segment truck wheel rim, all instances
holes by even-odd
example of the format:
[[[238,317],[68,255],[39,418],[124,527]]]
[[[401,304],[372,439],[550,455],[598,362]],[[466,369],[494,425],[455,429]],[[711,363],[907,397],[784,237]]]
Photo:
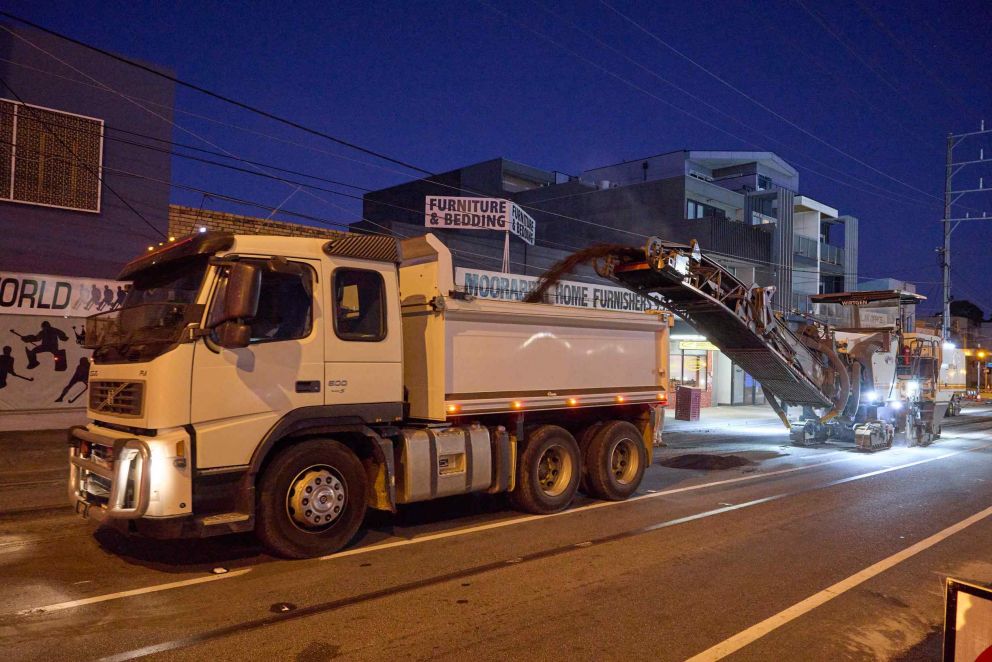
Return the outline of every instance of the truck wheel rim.
[[[555,497],[565,492],[571,482],[573,471],[572,457],[562,446],[554,445],[545,450],[538,463],[538,480],[542,491],[548,496]]]
[[[337,521],[347,505],[347,491],[345,482],[335,470],[327,466],[322,465],[309,467],[298,473],[290,484],[286,499],[286,509],[291,522],[299,529],[311,533],[317,533],[330,527]]]
[[[618,484],[631,484],[639,469],[640,458],[633,440],[626,438],[622,438],[615,443],[611,451],[610,462],[611,471]]]

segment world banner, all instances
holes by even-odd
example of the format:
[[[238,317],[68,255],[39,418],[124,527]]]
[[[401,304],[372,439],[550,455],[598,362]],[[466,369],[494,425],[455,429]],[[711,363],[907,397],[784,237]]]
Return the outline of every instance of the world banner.
[[[124,304],[128,283],[117,281],[7,272],[0,274],[0,412],[30,412],[58,409],[85,409],[91,352],[83,347],[85,328],[85,317],[119,308]]]

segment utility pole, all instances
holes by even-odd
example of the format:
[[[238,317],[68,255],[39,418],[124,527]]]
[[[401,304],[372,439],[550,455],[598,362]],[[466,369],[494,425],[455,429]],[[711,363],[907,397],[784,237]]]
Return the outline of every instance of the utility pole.
[[[951,235],[961,222],[970,221],[992,221],[992,216],[985,212],[979,217],[973,217],[967,212],[964,217],[953,217],[952,206],[965,194],[992,191],[992,187],[984,187],[984,177],[979,177],[977,188],[953,190],[953,177],[962,169],[969,166],[992,163],[992,158],[985,158],[984,147],[980,147],[977,159],[954,162],[953,155],[955,146],[963,140],[978,136],[992,134],[992,129],[986,130],[984,120],[982,120],[978,131],[956,134],[949,134],[947,138],[943,225],[943,247],[937,250],[941,255],[942,278],[942,336],[946,342],[950,336],[951,262]]]
[[[950,223],[943,222],[943,247],[941,255],[942,277],[942,337],[946,343],[950,341],[950,311],[951,289],[951,277],[950,268],[951,262],[950,241],[953,228]],[[953,149],[955,142],[953,134],[947,137],[944,207],[943,219],[951,218],[952,201],[951,197],[953,173]]]

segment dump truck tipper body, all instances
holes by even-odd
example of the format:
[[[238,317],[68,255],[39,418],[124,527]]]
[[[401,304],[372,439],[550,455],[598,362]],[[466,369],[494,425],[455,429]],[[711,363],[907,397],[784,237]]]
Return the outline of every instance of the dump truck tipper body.
[[[432,235],[397,242],[387,237],[347,234],[328,240],[204,233],[168,245],[128,264],[121,276],[134,282],[123,309],[88,319],[86,343],[95,350],[90,377],[89,424],[70,430],[70,497],[80,514],[96,516],[128,532],[160,537],[205,536],[253,529],[273,552],[293,558],[327,553],[344,546],[361,525],[367,507],[394,511],[399,504],[470,492],[509,492],[515,506],[531,512],[553,512],[568,506],[578,487],[600,498],[623,499],[635,492],[661,430],[667,397],[668,319],[666,314],[625,313],[473,299],[455,290],[450,252]]]

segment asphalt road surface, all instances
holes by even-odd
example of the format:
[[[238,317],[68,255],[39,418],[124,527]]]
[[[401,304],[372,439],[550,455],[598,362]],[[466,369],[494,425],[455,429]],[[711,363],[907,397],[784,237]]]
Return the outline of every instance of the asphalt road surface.
[[[559,659],[912,660],[939,659],[945,576],[992,584],[992,408],[972,408],[946,426],[944,437],[932,446],[866,454],[835,446],[794,449],[781,428],[762,426],[707,435],[681,434],[672,447],[659,451],[637,498],[619,504],[580,498],[569,512],[547,517],[524,516],[509,509],[500,497],[466,497],[408,507],[395,516],[371,514],[369,529],[344,552],[322,559],[286,562],[263,555],[249,536],[167,543],[124,539],[62,510],[27,512],[0,518],[0,646],[5,660],[162,659],[198,660]]]

